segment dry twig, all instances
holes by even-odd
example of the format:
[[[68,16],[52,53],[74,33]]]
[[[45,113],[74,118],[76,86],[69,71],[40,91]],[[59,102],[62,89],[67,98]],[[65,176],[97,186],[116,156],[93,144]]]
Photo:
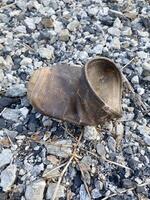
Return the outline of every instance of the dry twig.
[[[135,58],[132,58],[127,64],[122,67],[121,66],[121,70],[122,70],[130,64]]]
[[[86,190],[90,199],[92,199],[90,194],[88,186],[85,180],[84,171],[83,173],[82,167],[81,167],[79,162],[78,159],[75,158],[76,161],[78,165],[81,172],[83,182]]]
[[[72,155],[68,162],[61,173],[61,174],[58,180],[54,193],[52,197],[52,200],[56,200],[55,199],[57,195],[57,192],[59,188],[59,186],[61,182],[64,175],[72,161],[74,157],[74,155]]]
[[[77,142],[74,147],[75,147],[72,155],[66,165],[61,173],[56,186],[54,193],[52,197],[52,200],[55,200],[57,195],[57,192],[59,188],[61,182],[64,175],[72,161],[72,160],[76,158],[77,160],[78,155],[77,157],[76,151],[79,144],[82,138],[83,133],[81,133],[81,135],[79,137]]]

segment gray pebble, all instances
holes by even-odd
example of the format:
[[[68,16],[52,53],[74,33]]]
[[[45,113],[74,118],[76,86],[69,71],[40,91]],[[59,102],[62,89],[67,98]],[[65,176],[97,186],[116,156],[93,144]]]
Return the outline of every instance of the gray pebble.
[[[43,200],[45,185],[46,187],[46,182],[44,180],[40,179],[32,182],[28,185],[27,185],[25,193],[25,196],[26,200],[30,200],[32,196],[32,200],[38,200],[36,199],[41,200]]]
[[[67,25],[67,29],[71,31],[72,32],[73,32],[78,28],[80,24],[78,20],[75,20],[71,22]]]
[[[52,197],[54,193],[57,183],[49,183],[46,194],[46,198],[47,200],[52,199]],[[57,192],[56,198],[64,198],[65,196],[65,187],[63,185],[59,185],[59,188]]]
[[[24,21],[28,28],[32,30],[34,30],[36,27],[35,22],[33,18],[26,17],[26,19]]]
[[[147,145],[150,146],[150,136],[145,134],[144,136],[144,140]]]
[[[104,45],[98,44],[92,49],[92,53],[98,54],[102,54],[103,46]]]
[[[97,151],[97,152],[100,156],[105,157],[106,153],[105,146],[103,144],[99,143],[98,143],[96,147]]]
[[[62,30],[59,34],[60,36],[60,40],[65,41],[65,42],[69,41],[70,37],[70,35],[68,29],[66,29]]]
[[[27,91],[27,90],[24,85],[25,84],[15,84],[17,85],[13,85],[8,88],[5,95],[11,97],[21,97],[25,95]]]
[[[99,134],[95,127],[91,126],[85,126],[84,129],[84,138],[87,140],[97,140],[99,136]]]
[[[93,199],[96,199],[101,197],[102,195],[98,189],[96,188],[92,190],[91,194]]]
[[[38,52],[41,57],[44,58],[48,59],[52,59],[54,55],[54,48],[52,46],[48,46],[50,47],[48,48],[43,47],[39,48]]]
[[[116,148],[116,142],[114,138],[113,137],[109,137],[108,140],[108,146],[111,151],[115,152]]]
[[[80,200],[90,200],[90,198],[87,193],[83,184],[82,184],[80,188],[79,195],[80,193]]]
[[[120,30],[118,28],[112,27],[108,29],[108,33],[114,36],[115,36],[119,37],[120,35]]]
[[[139,77],[138,76],[134,76],[131,80],[131,82],[135,84],[139,84]]]

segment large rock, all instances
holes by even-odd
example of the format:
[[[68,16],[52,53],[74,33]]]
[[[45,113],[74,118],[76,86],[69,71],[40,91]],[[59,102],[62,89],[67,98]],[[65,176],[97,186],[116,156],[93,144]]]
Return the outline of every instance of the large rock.
[[[15,181],[16,177],[17,168],[16,165],[12,165],[14,164],[10,165],[9,165],[5,170],[1,172],[1,177],[0,175],[1,181],[0,186],[4,189],[2,190],[6,192],[10,190]]]
[[[13,121],[14,122],[18,122],[18,120],[20,116],[21,113],[20,110],[16,109],[7,108],[5,109],[4,109],[2,113],[2,117],[7,120]]]
[[[40,179],[41,180],[37,180],[28,185],[27,185],[25,193],[25,196],[26,200],[32,200],[30,199],[35,200],[43,200],[44,191],[46,184],[44,180]]]
[[[3,149],[1,153],[0,154],[0,168],[4,166],[5,166],[5,165],[10,163],[13,155],[10,149]]]

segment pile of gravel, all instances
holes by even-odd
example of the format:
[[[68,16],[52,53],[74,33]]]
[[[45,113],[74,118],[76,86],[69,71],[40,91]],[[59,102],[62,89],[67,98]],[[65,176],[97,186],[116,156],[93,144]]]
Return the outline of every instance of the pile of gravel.
[[[84,134],[76,150],[79,164],[74,159],[70,164],[63,177],[56,195],[58,199],[88,200],[90,198],[87,192],[87,187],[93,199],[105,199],[110,196],[111,200],[125,200],[150,199],[150,116],[149,112],[150,98],[150,4],[145,0],[84,0],[80,1],[74,0],[1,0],[0,7],[0,189],[0,200],[36,200],[51,199],[62,171],[66,163],[70,158],[80,135]],[[118,122],[111,121],[100,127],[77,127],[71,124],[61,122],[44,116],[35,111],[29,103],[26,95],[28,79],[34,70],[41,67],[48,66],[58,63],[72,63],[82,65],[96,55],[105,56],[114,60],[120,67],[128,65],[123,69],[123,73],[131,84],[135,93],[130,92],[125,83],[122,102],[123,116]]]

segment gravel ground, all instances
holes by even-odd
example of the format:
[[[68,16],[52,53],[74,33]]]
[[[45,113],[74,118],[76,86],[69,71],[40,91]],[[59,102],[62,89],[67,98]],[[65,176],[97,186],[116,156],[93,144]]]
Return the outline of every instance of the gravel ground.
[[[55,190],[57,199],[87,200],[91,199],[130,200],[150,200],[150,116],[149,112],[150,98],[150,6],[149,1],[139,0],[50,0],[0,0],[0,7],[0,200],[51,200]],[[35,111],[29,103],[26,94],[27,83],[30,76],[35,69],[57,63],[72,63],[82,65],[97,54],[111,58],[117,63],[119,68],[125,66],[122,70],[129,83],[125,82],[122,102],[123,112],[122,118],[117,121],[112,121],[98,127],[79,127],[46,117]],[[57,180],[61,182],[56,192]],[[68,166],[63,174],[66,164]],[[74,159],[71,155],[74,151]]]

